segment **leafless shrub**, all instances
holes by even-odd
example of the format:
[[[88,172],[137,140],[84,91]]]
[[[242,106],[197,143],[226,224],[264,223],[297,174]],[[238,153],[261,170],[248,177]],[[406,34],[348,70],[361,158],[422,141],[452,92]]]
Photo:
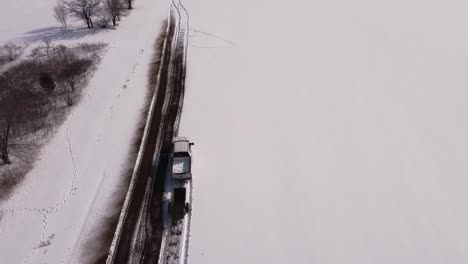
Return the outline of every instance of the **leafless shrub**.
[[[54,50],[53,40],[50,38],[44,38],[42,41],[43,45],[33,48],[30,55],[28,56],[36,60],[42,60],[40,61],[47,60],[51,55],[51,54]]]
[[[21,56],[24,50],[24,46],[11,42],[9,42],[0,47],[0,64],[6,63],[7,62],[11,62],[15,60]]]
[[[10,195],[11,191],[24,177],[24,176],[31,166],[30,164],[24,164],[23,166],[19,166],[15,168],[11,169],[10,168],[15,165],[8,165],[8,168],[2,169],[4,168],[0,167],[0,170],[4,170],[8,172],[0,175],[0,200],[6,199]]]
[[[39,73],[39,83],[42,88],[49,94],[52,94],[56,86],[55,82],[51,74],[47,72],[43,71]]]
[[[106,12],[111,19],[114,27],[117,25],[117,21],[119,20],[122,13],[122,11],[125,7],[125,4],[123,0],[105,0],[104,4]]]
[[[48,94],[58,89],[60,93],[60,98],[69,106],[74,105],[80,95],[78,88],[83,86],[86,81],[87,74],[97,62],[99,58],[98,54],[101,46],[96,47],[91,44],[86,45],[80,45],[75,48],[69,48],[63,45],[52,47],[49,55],[42,59],[43,66],[39,76],[39,82],[41,86]]]
[[[71,93],[64,94],[63,96],[63,100],[66,102],[67,106],[71,106],[74,105],[76,100],[75,99],[76,96],[75,93],[71,92]]]
[[[49,55],[52,47],[53,46],[52,43],[52,39],[50,38],[46,38],[48,37],[45,38],[41,41],[45,44],[44,45],[47,55]]]
[[[99,27],[104,29],[109,27],[110,20],[111,20],[107,14],[102,14],[104,15],[101,15],[98,21],[98,23]]]
[[[101,8],[101,0],[67,0],[65,4],[66,9],[69,14],[79,20],[83,20],[86,24],[88,28],[94,28],[93,21],[93,17],[98,14]]]
[[[124,0],[127,6],[127,9],[132,9],[133,8],[133,4],[134,0]]]
[[[65,4],[64,0],[58,0],[56,4],[53,9],[54,15],[54,17],[63,27],[67,27],[68,17],[69,19],[69,13]]]
[[[75,92],[77,84],[80,82],[87,69],[92,65],[91,61],[87,60],[79,59],[75,56],[72,60],[63,65],[63,67],[60,72],[57,73],[58,80],[63,82],[67,84],[71,92]]]
[[[31,50],[31,52],[29,56],[30,57],[35,60],[42,60],[46,58],[47,57],[47,53],[45,47],[39,46]]]
[[[81,54],[87,54],[89,58],[90,57],[94,57],[94,56],[99,54],[107,45],[107,44],[102,42],[100,43],[80,43],[76,45],[73,49],[76,53]]]

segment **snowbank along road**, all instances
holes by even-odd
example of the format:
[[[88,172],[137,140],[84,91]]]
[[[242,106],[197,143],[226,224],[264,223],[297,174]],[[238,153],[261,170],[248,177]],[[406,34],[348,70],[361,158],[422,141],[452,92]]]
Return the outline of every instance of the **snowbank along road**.
[[[182,4],[178,1],[171,3],[164,43],[162,47],[161,64],[157,73],[156,91],[152,102],[144,137],[140,152],[140,157],[137,162],[129,191],[124,205],[119,223],[109,255],[107,263],[156,263],[160,258],[160,254],[164,254],[165,246],[161,251],[161,243],[165,233],[164,218],[168,216],[167,212],[163,212],[163,200],[167,178],[168,166],[172,145],[172,139],[177,136],[183,102],[185,85],[185,66],[188,36],[188,15]],[[180,240],[185,243],[186,238]],[[187,226],[181,229],[188,230]],[[178,248],[185,248],[185,245]]]
[[[176,264],[181,264],[188,263],[188,251],[190,231],[192,196],[192,179],[179,181],[177,180],[173,181],[170,187],[166,189],[167,193],[170,193],[170,204],[163,209],[169,209],[164,222],[164,229],[159,263]]]

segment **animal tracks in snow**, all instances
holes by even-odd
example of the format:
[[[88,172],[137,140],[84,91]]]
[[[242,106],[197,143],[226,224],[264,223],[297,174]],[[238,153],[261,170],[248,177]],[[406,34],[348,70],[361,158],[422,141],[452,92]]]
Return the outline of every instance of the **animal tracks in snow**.
[[[29,253],[23,260],[23,264],[29,263],[30,258],[40,252],[44,255],[47,251],[46,247],[50,245],[52,240],[55,236],[54,234],[47,237],[48,218],[50,214],[59,212],[76,193],[78,189],[76,186],[77,172],[77,167],[73,151],[73,146],[71,141],[69,128],[67,123],[65,136],[70,159],[72,166],[72,177],[69,190],[58,202],[48,207],[38,208],[20,207],[20,205],[30,193],[32,188],[37,180],[38,176],[34,175],[29,186],[27,187],[25,192],[21,196],[12,209],[6,209],[0,210],[0,214],[3,218],[0,218],[0,234],[8,230],[8,226],[16,213],[23,212],[35,214],[40,217],[41,231],[41,235],[36,247],[32,249]],[[69,119],[73,119],[73,114],[71,114]]]
[[[1,213],[0,211],[1,216],[0,221],[0,234],[2,234],[7,228],[10,221],[13,216],[13,211],[2,211]]]

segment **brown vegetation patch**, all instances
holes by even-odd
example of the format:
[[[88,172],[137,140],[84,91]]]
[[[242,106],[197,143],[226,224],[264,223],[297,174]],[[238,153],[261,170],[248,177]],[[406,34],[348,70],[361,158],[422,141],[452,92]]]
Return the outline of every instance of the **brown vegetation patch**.
[[[72,106],[78,102],[83,91],[100,61],[100,56],[106,44],[80,44],[70,47],[62,45],[53,45],[49,42],[45,42],[45,45],[35,48],[27,58],[19,59],[20,55],[14,56],[0,67],[0,201],[6,199],[11,193],[14,188],[24,177],[32,167],[39,154],[41,148],[56,130],[64,121]],[[10,46],[7,50],[13,49]]]

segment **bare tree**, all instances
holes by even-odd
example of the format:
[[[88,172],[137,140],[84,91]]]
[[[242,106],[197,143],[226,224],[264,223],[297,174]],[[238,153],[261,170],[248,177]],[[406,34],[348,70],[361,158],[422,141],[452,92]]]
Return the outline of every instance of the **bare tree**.
[[[76,96],[78,94],[76,90],[78,86],[85,78],[88,69],[92,66],[93,62],[90,60],[81,58],[73,52],[73,51],[62,45],[60,45],[54,48],[54,54],[55,74],[58,82],[62,88],[66,88],[68,91],[65,95],[65,99],[68,105],[72,105]]]
[[[3,162],[7,164],[11,164],[11,161],[9,155],[9,139],[11,128],[11,124],[12,122],[10,118],[7,119],[8,115],[7,116],[6,114],[5,119],[0,120],[0,158]],[[2,111],[0,109],[0,115]]]
[[[43,71],[39,73],[39,83],[40,85],[44,90],[46,92],[49,94],[52,94],[56,86],[56,85],[52,76],[49,72],[45,71]]]
[[[48,37],[44,37],[42,41],[43,41],[45,49],[46,49],[46,54],[49,55],[51,51],[52,45],[53,47],[52,40],[52,39]]]
[[[134,0],[124,0],[127,5],[127,9],[132,9],[133,8],[133,4]]]
[[[124,4],[123,0],[105,0],[105,10],[111,19],[114,27],[115,25],[116,27],[116,22],[119,18],[123,9],[124,9]]]
[[[15,115],[16,107],[14,103],[14,98],[12,93],[13,89],[10,84],[6,78],[1,78],[4,76],[0,76],[1,85],[2,90],[2,94],[0,100],[0,158],[3,162],[7,164],[11,164],[9,152],[9,144],[11,133],[11,129],[14,118],[15,119]]]
[[[16,130],[20,131],[25,122],[30,118],[31,118],[38,112],[34,111],[31,111],[35,99],[31,92],[27,89],[24,89],[28,81],[21,81],[24,80],[23,72],[17,71],[11,71],[2,74],[0,77],[0,86],[1,90],[0,97],[0,159],[7,164],[11,164],[9,142],[12,136],[14,126],[16,126]]]
[[[68,63],[64,65],[63,69],[59,72],[58,76],[59,80],[65,81],[72,93],[75,93],[76,88],[78,83],[82,80],[87,69],[91,66],[91,62],[89,60],[77,59],[73,60]]]
[[[99,17],[98,24],[100,28],[108,28],[109,24],[111,20],[111,18],[105,13],[103,14]]]
[[[0,74],[0,158],[3,162],[7,164],[11,164],[9,153],[9,142],[11,133],[11,129],[16,110],[14,99],[14,87],[11,85],[14,81],[12,77],[7,72]]]
[[[94,28],[92,17],[100,11],[101,7],[101,0],[69,0],[65,2],[65,4],[67,10],[71,15],[77,19],[81,19],[86,23],[88,28]]]
[[[64,0],[58,0],[53,10],[54,12],[54,18],[65,27],[67,27],[68,17],[69,14],[66,6]]]

